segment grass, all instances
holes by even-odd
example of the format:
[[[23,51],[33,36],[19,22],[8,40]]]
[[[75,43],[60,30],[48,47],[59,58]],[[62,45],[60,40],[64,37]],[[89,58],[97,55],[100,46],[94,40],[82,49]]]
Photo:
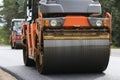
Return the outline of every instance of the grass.
[[[4,28],[0,27],[0,45],[8,45],[10,40],[9,38],[10,32],[10,31]]]
[[[114,49],[120,49],[120,47],[114,46],[116,45],[111,45],[111,48]]]

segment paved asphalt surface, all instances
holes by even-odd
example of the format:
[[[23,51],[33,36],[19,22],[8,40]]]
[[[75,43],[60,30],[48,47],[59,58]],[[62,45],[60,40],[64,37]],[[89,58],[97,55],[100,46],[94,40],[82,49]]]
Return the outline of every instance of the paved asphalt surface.
[[[28,67],[24,66],[22,58],[22,50],[13,50],[9,47],[11,46],[0,46],[0,66],[6,69],[14,74],[18,77],[19,75],[19,80],[120,80],[120,49],[113,49],[111,50],[111,54],[110,61],[108,67],[104,72],[99,74],[93,73],[87,73],[71,74],[54,74],[42,75],[38,73],[35,67]]]

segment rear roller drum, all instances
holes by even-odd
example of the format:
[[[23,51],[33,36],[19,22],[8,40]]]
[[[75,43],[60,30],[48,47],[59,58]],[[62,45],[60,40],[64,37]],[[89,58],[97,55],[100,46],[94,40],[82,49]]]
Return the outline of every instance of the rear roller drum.
[[[27,40],[23,40],[23,44],[24,42],[26,44],[26,48],[24,45],[23,48],[23,60],[25,65],[28,66],[34,66],[35,63],[34,60],[30,59],[28,56],[28,47]]]

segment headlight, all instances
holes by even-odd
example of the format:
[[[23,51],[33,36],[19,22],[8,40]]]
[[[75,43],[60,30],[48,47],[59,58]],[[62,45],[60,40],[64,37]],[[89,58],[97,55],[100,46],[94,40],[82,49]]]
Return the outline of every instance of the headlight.
[[[44,18],[43,21],[44,28],[50,28],[48,29],[53,28],[55,28],[53,29],[58,28],[62,28],[62,26],[64,22],[64,17],[60,17],[62,18]]]
[[[102,27],[102,23],[103,24],[101,20],[97,20],[96,22],[96,26],[100,27],[101,25]]]
[[[110,25],[110,21],[109,20],[111,19],[107,18],[94,18],[90,17],[88,18],[90,23],[91,27],[96,28],[100,28],[109,27]]]
[[[50,25],[53,27],[57,26],[57,21],[55,20],[51,20]]]

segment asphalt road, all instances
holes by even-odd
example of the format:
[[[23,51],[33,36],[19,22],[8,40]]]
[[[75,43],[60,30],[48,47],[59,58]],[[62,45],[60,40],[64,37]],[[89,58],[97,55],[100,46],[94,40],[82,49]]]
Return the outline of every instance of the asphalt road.
[[[0,46],[0,66],[6,69],[14,74],[18,77],[19,75],[19,80],[120,80],[120,49],[112,49],[111,51],[111,55],[108,67],[103,73],[99,74],[93,73],[95,74],[91,73],[87,73],[71,74],[54,74],[42,75],[38,73],[35,67],[28,67],[24,66],[22,56],[22,50],[13,50],[9,47],[11,46]]]

